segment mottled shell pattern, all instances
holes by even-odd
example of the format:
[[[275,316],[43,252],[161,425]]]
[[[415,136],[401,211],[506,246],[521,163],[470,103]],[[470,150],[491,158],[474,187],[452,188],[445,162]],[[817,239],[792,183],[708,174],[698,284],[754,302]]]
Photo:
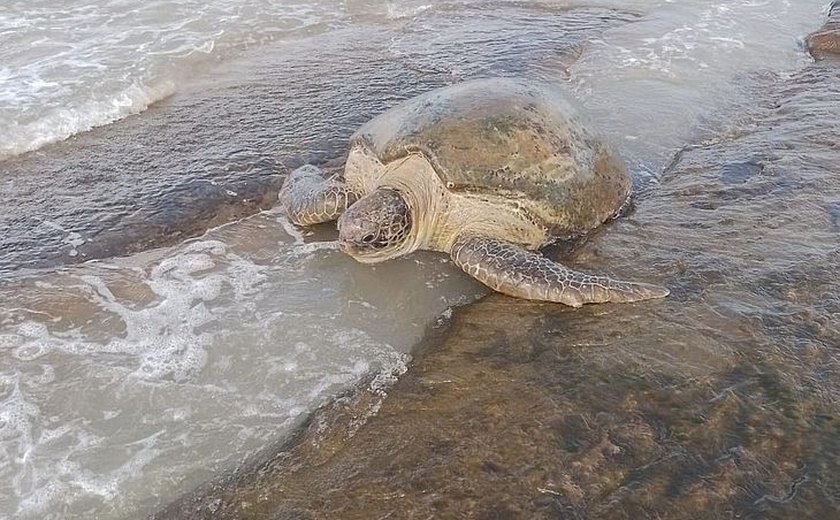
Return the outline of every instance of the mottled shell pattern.
[[[515,200],[543,222],[551,233],[557,235],[577,235],[589,231],[613,216],[629,196],[631,184],[627,171],[601,137],[594,132],[569,97],[559,89],[518,79],[474,80],[420,95],[373,119],[358,130],[351,139],[351,146],[363,147],[384,165],[413,153],[422,152],[445,186],[453,192],[469,192],[491,199],[495,197]]]

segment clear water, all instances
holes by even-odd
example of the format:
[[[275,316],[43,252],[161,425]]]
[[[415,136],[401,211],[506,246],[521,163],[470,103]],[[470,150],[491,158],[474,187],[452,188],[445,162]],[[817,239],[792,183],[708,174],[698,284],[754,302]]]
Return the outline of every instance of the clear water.
[[[237,0],[195,1],[154,0],[140,3],[123,0],[95,2],[37,0],[5,2],[0,8],[0,136],[0,158],[39,148],[44,145],[145,110],[149,105],[168,96],[191,79],[208,71],[217,63],[249,49],[283,39],[320,33],[351,23],[354,17],[399,16],[413,12],[411,4],[386,6],[371,2],[310,2],[290,0],[263,0],[252,2]]]
[[[751,77],[764,72],[794,70],[810,62],[810,58],[802,51],[800,39],[823,22],[823,2],[762,1],[676,2],[666,0],[653,4],[642,1],[620,2],[623,8],[647,13],[641,20],[610,31],[604,38],[596,40],[573,69],[572,82],[591,112],[603,122],[602,128],[621,147],[627,161],[640,174],[658,174],[681,146],[691,137],[716,128],[718,121],[705,121],[728,104],[756,94],[745,92],[751,83]]]
[[[407,353],[434,315],[474,297],[480,290],[437,257],[423,256],[400,261],[386,270],[370,269],[346,261],[333,242],[314,239],[303,242],[280,215],[266,213],[218,229],[179,246],[57,271],[23,276],[0,289],[0,353],[0,448],[2,455],[0,494],[3,515],[27,518],[118,517],[186,485],[194,485],[228,465],[232,458],[262,446],[297,424],[317,405],[369,373],[378,374],[372,384],[382,386],[406,369]],[[381,283],[391,290],[374,289]]]
[[[514,2],[370,3],[215,2],[87,5],[19,2],[0,7],[0,88],[1,182],[11,196],[0,212],[10,250],[0,293],[0,518],[121,518],[154,509],[294,427],[317,405],[372,372],[381,386],[405,369],[408,351],[439,312],[485,293],[440,256],[419,255],[374,267],[358,265],[336,251],[329,226],[302,237],[275,212],[267,212],[217,228],[196,239],[111,259],[107,246],[171,211],[163,201],[177,200],[179,209],[205,197],[193,186],[187,199],[177,189],[217,169],[225,174],[205,181],[231,198],[241,197],[235,179],[257,173],[278,177],[279,167],[267,157],[334,158],[352,129],[367,118],[406,97],[441,84],[493,74],[524,75],[567,84],[591,111],[595,122],[615,141],[643,184],[656,183],[665,164],[690,137],[720,123],[722,106],[748,104],[756,75],[795,70],[808,62],[796,39],[821,24],[822,2],[610,2],[566,12],[565,5]],[[88,245],[99,244],[101,261],[27,271],[29,262],[51,254],[54,240],[59,263],[84,256]],[[48,147],[43,145],[113,121],[118,122]],[[56,165],[75,164],[68,175]],[[167,220],[177,230],[185,221]]]
[[[724,125],[690,141],[664,170],[655,187],[637,195],[634,211],[611,223],[563,260],[574,265],[664,283],[673,290],[668,298],[635,304],[588,306],[578,309],[493,295],[454,310],[447,326],[424,338],[409,369],[389,390],[377,413],[358,429],[350,418],[368,410],[366,389],[319,412],[295,441],[255,456],[243,471],[227,473],[158,512],[156,520],[202,515],[206,518],[445,518],[622,519],[647,518],[747,519],[836,518],[840,501],[840,277],[840,178],[837,174],[840,127],[840,59],[809,64],[794,72],[766,74],[752,86],[756,94],[722,110]]]

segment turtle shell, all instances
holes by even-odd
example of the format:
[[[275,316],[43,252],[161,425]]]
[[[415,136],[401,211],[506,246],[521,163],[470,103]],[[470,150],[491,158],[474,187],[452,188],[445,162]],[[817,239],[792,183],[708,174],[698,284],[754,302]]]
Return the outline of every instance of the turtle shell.
[[[590,230],[614,215],[629,194],[630,182],[626,169],[601,138],[589,128],[568,96],[553,87],[515,79],[486,79],[471,81],[431,91],[406,101],[363,125],[351,138],[351,146],[361,146],[385,165],[413,153],[422,153],[430,163],[445,186],[453,192],[469,192],[484,196],[512,199],[533,212],[554,233],[579,234]]]

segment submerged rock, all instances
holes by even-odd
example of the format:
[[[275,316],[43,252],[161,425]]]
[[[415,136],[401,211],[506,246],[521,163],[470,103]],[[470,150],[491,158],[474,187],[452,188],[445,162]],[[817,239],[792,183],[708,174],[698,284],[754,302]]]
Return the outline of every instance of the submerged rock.
[[[840,257],[835,216],[840,126],[840,70],[818,64],[771,88],[761,104],[743,109],[742,124],[723,137],[685,148],[665,173],[655,193],[637,200],[637,209],[580,248],[572,260],[645,277],[659,272],[671,282],[673,298],[634,305],[603,305],[576,310],[493,295],[456,311],[448,328],[432,333],[418,350],[409,371],[382,397],[364,389],[320,410],[291,442],[267,450],[237,470],[169,506],[153,518],[335,518],[350,519],[389,518],[832,518],[840,506],[840,331],[836,318],[840,313]]]
[[[820,59],[830,55],[840,55],[840,2],[834,0],[829,9],[828,18],[824,25],[817,31],[809,35],[806,39],[806,43],[809,51],[815,58]]]

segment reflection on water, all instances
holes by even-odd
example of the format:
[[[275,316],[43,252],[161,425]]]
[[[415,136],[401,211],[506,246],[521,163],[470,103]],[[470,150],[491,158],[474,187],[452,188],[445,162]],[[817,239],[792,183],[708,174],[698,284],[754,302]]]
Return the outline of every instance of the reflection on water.
[[[157,506],[289,431],[315,406],[362,377],[374,378],[374,391],[350,396],[316,417],[289,454],[267,452],[270,464],[253,463],[213,492],[174,505],[208,517],[272,511],[280,517],[371,517],[371,508],[423,516],[547,517],[670,516],[697,510],[699,517],[819,515],[837,507],[838,287],[837,194],[838,77],[831,65],[808,67],[795,39],[816,25],[821,2],[632,2],[565,10],[550,3],[454,2],[362,19],[329,34],[283,42],[243,61],[221,65],[213,76],[139,116],[2,163],[8,205],[0,207],[0,271],[0,377],[0,515],[28,518],[117,517]],[[346,138],[360,123],[407,97],[436,86],[484,75],[523,75],[570,85],[643,180],[635,212],[613,223],[575,252],[570,261],[583,267],[668,283],[673,295],[666,301],[576,310],[494,296],[455,312],[449,331],[431,335],[415,364],[383,402],[380,383],[405,369],[406,353],[436,314],[485,292],[438,255],[418,255],[374,267],[359,265],[335,251],[329,226],[302,237],[271,212],[259,214],[183,243],[183,239],[271,205],[284,168],[307,161],[339,163]],[[55,269],[91,257],[104,261]]]
[[[213,74],[140,115],[0,163],[6,196],[17,204],[0,208],[0,274],[22,265],[49,266],[122,254],[177,242],[209,228],[272,206],[283,174],[306,161],[320,162],[340,158],[350,134],[363,123],[401,100],[442,85],[484,75],[517,75],[533,71],[549,78],[564,77],[564,71],[551,67],[574,48],[604,29],[626,22],[634,17],[612,9],[565,9],[499,4],[494,9],[468,4],[424,11],[419,15],[384,19],[360,17],[357,24],[311,38],[287,41],[244,60],[218,65]]]
[[[418,340],[430,319],[450,306],[467,301],[483,290],[464,277],[449,281],[456,269],[431,254],[404,260],[375,271],[350,261],[331,242],[284,233],[285,218],[266,213],[220,228],[181,246],[25,277],[0,289],[0,349],[0,445],[5,461],[0,467],[0,497],[20,497],[19,504],[0,503],[2,515],[37,518],[120,517],[142,505],[152,506],[174,486],[195,485],[230,463],[232,454],[244,454],[287,432],[325,399],[368,374],[376,375],[371,387],[378,388],[404,370],[408,348]],[[366,289],[380,283],[391,287],[387,295]]]
[[[706,140],[685,148],[664,175],[659,188],[638,199],[635,212],[615,223],[572,255],[573,262],[643,278],[664,276],[673,290],[669,299],[630,305],[587,306],[578,310],[493,295],[455,311],[448,328],[429,335],[406,374],[393,386],[378,413],[359,429],[348,420],[370,399],[364,391],[319,412],[311,425],[284,449],[267,451],[248,467],[165,509],[157,518],[180,518],[187,510],[196,518],[343,518],[400,517],[439,518],[834,518],[840,506],[840,295],[840,244],[836,219],[840,122],[840,68],[812,66],[786,80],[767,78],[764,100],[739,110],[741,125],[728,137]]]
[[[303,237],[275,215],[265,213],[218,228],[191,242],[184,239],[274,204],[284,168],[308,160],[340,159],[347,137],[365,120],[401,99],[442,84],[494,70],[522,73],[530,64],[557,57],[606,28],[625,22],[629,16],[606,8],[572,10],[501,3],[497,12],[469,4],[438,10],[413,10],[360,19],[349,27],[311,38],[286,41],[241,61],[220,65],[212,76],[142,114],[2,163],[4,195],[15,203],[0,206],[0,448],[0,515],[36,519],[79,517],[116,518],[157,507],[286,432],[325,399],[369,374],[380,375],[376,387],[403,369],[408,351],[432,319],[451,306],[468,302],[486,291],[438,255],[423,254],[377,266],[362,266],[334,249],[335,229],[327,226]],[[426,57],[424,44],[435,45],[435,58]],[[57,268],[93,257],[103,261]],[[463,58],[458,72],[447,67]]]

